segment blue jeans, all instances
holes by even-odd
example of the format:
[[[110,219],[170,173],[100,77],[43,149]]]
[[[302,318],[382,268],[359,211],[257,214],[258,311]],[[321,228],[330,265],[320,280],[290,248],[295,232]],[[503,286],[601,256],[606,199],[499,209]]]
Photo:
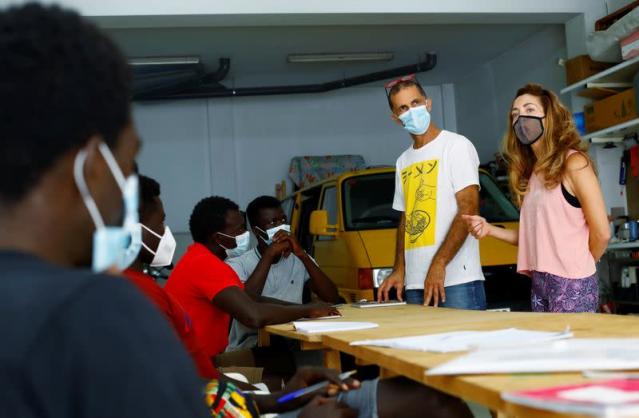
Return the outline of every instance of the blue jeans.
[[[478,280],[470,282],[452,286],[445,287],[446,302],[438,305],[442,307],[471,310],[486,310],[486,299],[483,281]],[[424,289],[410,289],[405,291],[405,299],[408,304],[424,304]]]

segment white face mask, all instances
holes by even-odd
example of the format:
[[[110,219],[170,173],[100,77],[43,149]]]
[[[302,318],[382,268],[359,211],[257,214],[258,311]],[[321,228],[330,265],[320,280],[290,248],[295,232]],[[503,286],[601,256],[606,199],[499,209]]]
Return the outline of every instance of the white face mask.
[[[104,143],[100,143],[98,147],[121,191],[123,198],[124,217],[122,226],[106,226],[99,210],[89,190],[84,177],[84,166],[88,152],[84,149],[79,151],[74,162],[74,179],[88,211],[96,228],[93,234],[93,242],[92,269],[97,272],[101,272],[111,268],[121,271],[130,266],[137,257],[141,247],[141,230],[138,225],[138,179],[135,174],[125,178],[108,146]]]
[[[236,244],[236,248],[226,248],[221,244],[217,244],[224,249],[228,257],[231,258],[237,257],[247,252],[249,248],[250,244],[250,234],[248,230],[243,233],[234,237],[220,232],[218,234],[235,240]]]
[[[290,234],[291,228],[289,224],[283,224],[269,229],[265,231],[258,227],[254,227],[267,235],[268,239],[264,239],[261,235],[260,237],[267,245],[271,245],[272,243],[273,238],[276,234],[278,231],[283,230]]]
[[[161,239],[156,250],[156,251],[151,250],[143,241],[141,245],[150,253],[154,255],[154,257],[150,264],[151,267],[163,267],[171,264],[176,247],[176,241],[169,227],[165,225],[165,229],[163,235],[159,235],[154,231],[142,224],[139,225],[153,235]]]

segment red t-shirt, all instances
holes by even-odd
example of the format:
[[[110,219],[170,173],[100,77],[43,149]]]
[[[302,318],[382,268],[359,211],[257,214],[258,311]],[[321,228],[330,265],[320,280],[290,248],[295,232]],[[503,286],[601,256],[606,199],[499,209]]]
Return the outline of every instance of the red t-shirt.
[[[211,379],[219,377],[219,375],[214,368],[210,357],[205,354],[198,342],[191,320],[189,316],[176,300],[155,283],[153,278],[143,273],[130,269],[123,271],[125,277],[135,285],[145,295],[149,298],[165,317],[176,332],[178,336],[196,364],[199,374],[203,377]]]
[[[212,301],[219,292],[231,286],[236,286],[243,289],[243,285],[234,270],[222,261],[203,245],[197,242],[188,247],[187,251],[174,268],[165,287],[168,292],[178,300],[193,320],[194,328],[198,339],[202,345],[204,352],[212,358],[225,350],[228,344],[228,336],[230,321],[230,315],[214,305]]]

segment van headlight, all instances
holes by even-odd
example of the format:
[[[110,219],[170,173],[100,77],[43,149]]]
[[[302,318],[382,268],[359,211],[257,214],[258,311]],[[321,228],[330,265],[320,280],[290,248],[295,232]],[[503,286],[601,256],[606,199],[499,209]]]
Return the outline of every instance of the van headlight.
[[[376,269],[373,269],[373,283],[375,288],[379,288],[379,287],[384,280],[392,273],[393,269],[391,268],[380,268]]]

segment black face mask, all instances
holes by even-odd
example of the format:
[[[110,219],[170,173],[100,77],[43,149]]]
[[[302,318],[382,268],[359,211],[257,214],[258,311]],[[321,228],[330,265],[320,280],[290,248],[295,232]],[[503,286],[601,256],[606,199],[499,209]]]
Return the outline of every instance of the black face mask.
[[[528,116],[519,116],[513,125],[513,131],[520,142],[524,145],[531,145],[541,138],[544,132],[542,120],[546,117]]]

